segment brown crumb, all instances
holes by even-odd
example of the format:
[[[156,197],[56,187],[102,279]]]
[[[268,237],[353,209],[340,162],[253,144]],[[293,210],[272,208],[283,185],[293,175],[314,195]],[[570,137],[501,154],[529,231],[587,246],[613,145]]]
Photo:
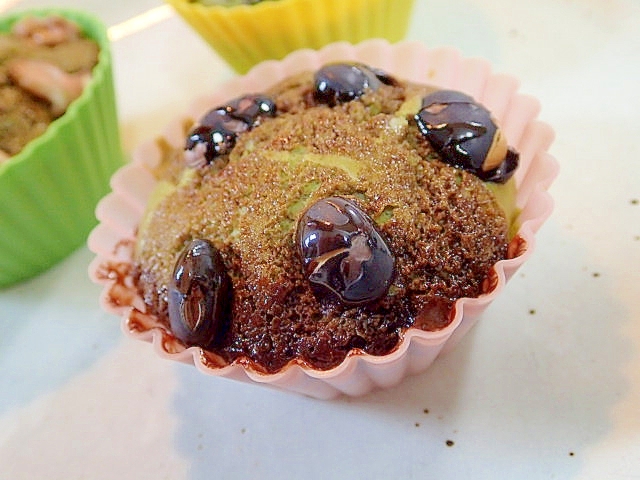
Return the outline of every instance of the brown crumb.
[[[429,410],[428,408],[424,408],[423,413],[425,414],[429,414]]]
[[[630,202],[632,205],[636,205],[640,204],[640,200],[636,198],[632,199],[631,198]]]
[[[570,454],[568,455],[573,457],[575,455],[573,451],[571,451],[568,453]]]
[[[600,277],[601,274],[598,272],[593,272],[592,275],[595,279],[596,278]]]
[[[529,312],[530,315],[534,315],[536,314],[536,310],[534,309],[530,309]]]
[[[419,422],[415,422],[415,427],[420,427],[420,423]]]
[[[455,444],[453,440],[446,440],[446,442],[445,442],[448,447],[453,447]]]

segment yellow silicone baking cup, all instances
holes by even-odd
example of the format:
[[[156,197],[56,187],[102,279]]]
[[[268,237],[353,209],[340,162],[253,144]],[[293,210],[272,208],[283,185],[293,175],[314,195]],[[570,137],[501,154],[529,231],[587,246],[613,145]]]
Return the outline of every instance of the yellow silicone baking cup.
[[[414,0],[270,0],[251,5],[240,5],[231,7],[217,6],[207,6],[188,0],[166,0],[214,49],[219,55],[239,73],[245,73],[254,65],[264,60],[281,59],[291,52],[303,48],[317,49],[327,44],[338,41],[356,43],[369,38],[382,38],[394,43],[404,38],[408,27]]]

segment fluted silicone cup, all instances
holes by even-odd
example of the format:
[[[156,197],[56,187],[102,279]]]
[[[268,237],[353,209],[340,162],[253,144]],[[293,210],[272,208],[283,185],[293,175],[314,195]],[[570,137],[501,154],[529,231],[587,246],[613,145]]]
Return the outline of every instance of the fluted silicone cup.
[[[317,49],[332,42],[343,41],[357,43],[369,38],[383,38],[393,42],[404,39],[415,0],[270,0],[251,5],[223,6],[206,6],[196,1],[184,0],[166,0],[202,37],[221,57],[239,73],[245,73],[253,66],[261,61],[269,59],[281,59],[294,50],[305,48]]]
[[[63,115],[52,123],[42,135],[28,143],[21,152],[0,165],[0,287],[5,287],[38,274],[60,261],[86,242],[86,238],[96,223],[94,212],[97,203],[109,190],[109,178],[123,163],[115,103],[110,47],[105,26],[97,19],[81,11],[62,9],[48,9],[23,12],[0,19],[0,31],[9,31],[14,23],[25,16],[41,17],[53,14],[60,15],[78,24],[86,36],[97,42],[100,48],[98,63],[92,71],[92,78],[80,97],[74,101]]]
[[[115,174],[112,180],[113,192],[100,202],[96,213],[101,222],[89,237],[89,248],[97,254],[89,269],[90,278],[104,286],[101,302],[104,309],[121,317],[123,330],[130,337],[150,342],[161,357],[194,364],[203,373],[287,390],[327,400],[342,394],[355,396],[364,394],[375,388],[386,388],[397,384],[406,376],[425,371],[440,354],[452,348],[475,323],[494,299],[502,292],[506,283],[533,252],[536,232],[552,212],[553,202],[547,190],[558,173],[558,164],[547,151],[555,135],[549,126],[537,120],[540,104],[535,98],[518,93],[518,82],[514,77],[493,73],[489,61],[462,57],[458,51],[450,48],[429,49],[421,43],[407,42],[392,45],[382,40],[370,40],[354,46],[346,43],[332,44],[318,51],[306,50],[295,52],[281,61],[268,61],[257,66],[245,76],[235,79],[209,97],[199,99],[183,115],[169,123],[161,137],[176,148],[184,146],[184,122],[200,118],[208,110],[244,93],[259,91],[293,74],[306,70],[315,70],[327,62],[342,60],[357,61],[382,69],[399,78],[463,91],[473,96],[491,110],[510,142],[520,152],[520,165],[514,175],[517,187],[516,202],[520,210],[518,233],[509,246],[509,258],[495,263],[486,280],[485,293],[476,298],[462,298],[456,302],[448,326],[438,331],[426,331],[413,327],[404,332],[397,347],[387,355],[375,356],[353,349],[341,364],[329,370],[317,370],[300,361],[292,361],[275,374],[264,374],[243,358],[229,364],[217,362],[199,347],[186,348],[147,310],[131,275],[131,263],[137,228],[156,182],[153,172],[163,155],[156,139],[142,145],[134,152],[133,162]]]

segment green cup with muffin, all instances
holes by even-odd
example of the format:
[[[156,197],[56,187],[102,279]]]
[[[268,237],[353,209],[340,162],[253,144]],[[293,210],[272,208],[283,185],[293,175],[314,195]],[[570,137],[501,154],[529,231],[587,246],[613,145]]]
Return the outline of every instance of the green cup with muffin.
[[[99,20],[80,11],[61,9],[43,9],[5,16],[0,22],[0,288],[33,277],[54,265],[82,245],[96,222],[94,212],[97,201],[109,190],[109,178],[123,163],[117,118],[110,48],[106,28]]]

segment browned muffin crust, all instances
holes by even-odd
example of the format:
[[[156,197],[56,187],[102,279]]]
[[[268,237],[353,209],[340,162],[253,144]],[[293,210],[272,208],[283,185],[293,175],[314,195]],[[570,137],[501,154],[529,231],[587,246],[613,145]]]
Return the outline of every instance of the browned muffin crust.
[[[419,132],[412,118],[429,88],[400,82],[331,108],[313,101],[311,72],[284,81],[267,92],[277,103],[278,115],[241,136],[230,155],[216,159],[216,165],[178,174],[182,168],[180,152],[172,151],[165,145],[165,162],[158,170],[160,179],[175,184],[148,214],[139,235],[135,261],[137,282],[143,298],[162,323],[167,324],[167,287],[174,263],[185,244],[194,238],[208,239],[221,253],[234,285],[230,326],[221,344],[211,350],[227,362],[247,358],[265,372],[275,372],[294,359],[320,369],[335,367],[354,347],[376,356],[393,351],[408,327],[437,330],[450,323],[450,312],[456,298],[480,296],[483,282],[492,266],[506,255],[508,223],[492,192],[476,176],[442,163]],[[346,308],[333,300],[315,297],[306,278],[294,241],[296,224],[306,205],[331,195],[350,199],[373,220],[396,259],[394,281],[386,296],[374,304]]]

